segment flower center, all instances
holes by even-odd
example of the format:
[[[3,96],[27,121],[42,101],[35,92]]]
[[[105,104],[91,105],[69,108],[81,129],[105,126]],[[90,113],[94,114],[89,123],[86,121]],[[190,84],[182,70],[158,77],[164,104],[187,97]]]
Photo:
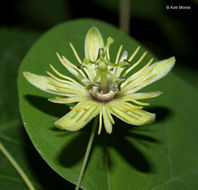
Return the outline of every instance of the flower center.
[[[115,67],[124,67],[124,65],[120,65],[120,64],[115,65],[105,58],[105,51],[101,48],[100,50],[99,48],[98,56],[97,60],[94,62],[90,62],[92,61],[84,59],[84,63],[93,64],[96,66],[96,75],[92,82],[88,87],[91,97],[95,100],[101,102],[108,102],[112,100],[116,97],[116,95],[120,90],[120,86],[123,81],[123,78],[116,76],[117,75],[111,71],[115,68],[116,70],[117,68]],[[125,64],[125,62],[121,62],[119,63]]]
[[[105,103],[110,101],[114,99],[116,95],[116,93],[115,89],[111,88],[111,86],[108,86],[106,90],[107,91],[103,91],[100,86],[93,86],[90,90],[90,94],[93,99],[100,102],[104,102]]]

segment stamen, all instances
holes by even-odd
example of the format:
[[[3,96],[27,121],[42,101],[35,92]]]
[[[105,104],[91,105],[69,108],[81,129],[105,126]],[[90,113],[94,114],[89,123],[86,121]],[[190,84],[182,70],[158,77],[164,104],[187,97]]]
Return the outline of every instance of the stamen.
[[[143,75],[139,77],[135,80],[133,81],[136,82],[137,82],[144,78],[145,76],[152,72],[152,71],[156,66],[155,64],[154,66],[148,69]]]
[[[82,62],[77,53],[77,52],[74,47],[72,43],[70,42],[69,44],[72,49],[73,52],[76,58],[80,65],[81,63],[82,65]]]
[[[139,45],[129,59],[129,61],[130,63],[138,52],[140,48],[140,47]]]
[[[55,86],[63,88],[71,88],[71,85],[70,84],[62,83],[55,81],[54,80],[49,78],[49,80],[48,78],[49,82]],[[74,88],[74,87],[73,86],[73,88]]]
[[[76,67],[78,66],[76,66],[69,61],[66,57],[62,56],[63,60],[68,64],[72,67],[71,68],[78,70],[80,70]],[[67,65],[64,63],[63,61],[64,65]]]
[[[91,71],[90,65],[89,67],[88,65],[86,69],[85,67],[84,70],[88,77],[88,79],[92,81],[94,77]]]
[[[69,64],[69,67],[70,65],[72,70],[73,68],[73,72],[74,71],[77,78],[82,78],[82,76],[87,79],[86,75],[83,73],[81,69],[80,69],[69,61],[68,59],[63,56],[62,56],[64,61]],[[66,67],[69,71],[69,68],[62,60],[61,62],[65,68]]]
[[[76,102],[80,101],[80,98],[77,97],[65,98],[56,97],[56,99],[62,101],[66,103],[71,102]]]
[[[85,93],[84,88],[84,87],[74,84],[68,81],[64,81],[64,80],[58,78],[49,72],[47,70],[47,74],[51,77],[54,79],[52,79],[48,78],[49,82],[55,86],[66,89],[70,89],[74,91],[76,92],[74,93],[79,93],[83,94]]]
[[[138,118],[139,120],[139,117],[143,116],[141,115],[136,113],[136,111],[131,110],[125,114],[129,116],[130,116],[137,120]]]
[[[126,89],[132,88],[130,87],[135,88],[136,88],[140,86],[150,82],[152,79],[153,81],[153,77],[154,78],[158,75],[153,75],[151,76],[145,80],[141,82],[140,83],[135,85],[133,83],[132,87],[130,84],[129,88],[127,87]],[[133,85],[134,85],[134,86],[133,87]],[[126,91],[127,91],[128,90],[126,90]]]
[[[147,68],[149,67],[147,66],[150,66],[154,59],[152,57],[149,62],[141,69],[130,77],[135,77],[136,76],[142,72]]]
[[[51,69],[59,76],[72,82],[81,87],[84,87],[81,85],[73,79],[72,78],[62,74],[59,72],[50,64]],[[67,83],[68,81],[63,80],[59,79],[59,81],[61,81],[63,83]]]
[[[135,100],[140,99],[144,99],[153,98],[158,96],[163,92],[157,91],[156,92],[144,93],[138,93],[130,94],[130,98],[137,99]]]
[[[70,107],[71,110],[75,110],[84,103],[80,102],[79,103],[72,107]]]
[[[127,102],[122,101],[123,104],[122,105],[123,107],[135,109],[142,109],[144,107],[140,106],[136,106],[131,104]]]
[[[118,109],[123,112],[125,112],[133,110],[138,110],[144,108],[141,106],[136,106],[131,104],[127,102],[122,101],[120,102],[119,102],[113,105],[117,108],[115,109]]]
[[[109,117],[113,125],[114,123],[115,125],[115,122],[112,116],[108,107],[106,107],[106,110]]]
[[[100,110],[99,120],[99,124],[98,135],[100,135],[102,127],[102,111]]]
[[[119,106],[121,107],[117,107],[115,108],[123,112],[128,112],[134,110],[138,110],[132,107],[129,107],[125,108],[127,107],[123,107]]]
[[[70,90],[61,89],[57,87],[56,86],[56,90],[59,92],[73,94],[78,94],[78,91]]]
[[[151,58],[149,62],[141,69],[135,73],[126,80],[126,83],[123,83],[122,88],[123,88],[128,84],[132,82],[133,83],[134,83],[134,79],[142,72],[147,69],[147,66],[148,68],[151,64],[153,60],[153,58]],[[137,80],[138,82],[138,77]]]
[[[47,71],[46,72],[47,74],[55,80],[60,82],[65,83],[66,81],[58,78],[51,73]]]
[[[119,61],[117,60],[115,61],[118,66],[114,68],[113,72],[115,75],[120,76],[120,74],[123,70],[124,68],[124,62],[123,62],[126,58],[127,60],[128,54],[128,52],[126,51],[124,51],[122,56]],[[120,47],[120,52],[118,52],[117,58],[119,58],[120,54],[122,47],[121,45]]]
[[[65,64],[65,61],[64,63],[59,53],[56,52],[56,54],[63,66],[67,69],[68,69],[68,65]],[[71,67],[73,70],[75,67],[75,65],[74,65],[68,60],[64,57],[65,60]]]
[[[146,103],[138,101],[134,99],[129,99],[129,101],[131,101],[139,105],[146,106],[150,105],[148,104],[150,103]]]
[[[94,107],[90,105],[89,104],[86,108],[86,106],[82,107],[84,106],[80,107],[82,108],[76,109],[76,112],[80,112],[84,110],[87,111],[91,109],[92,108]]]
[[[123,45],[121,45],[118,51],[116,58],[115,64],[117,64],[120,56],[121,50],[122,52]]]
[[[80,102],[79,103],[72,107],[70,107],[71,110],[75,110],[76,112],[80,112],[84,110],[87,111],[97,106],[95,106],[95,105],[90,102],[89,101],[89,105],[86,104],[88,103]]]
[[[145,56],[146,56],[147,52],[144,52],[144,53],[137,62],[128,69],[127,69],[123,75],[124,76],[125,76],[134,68],[142,61]]]
[[[70,62],[69,63],[69,59],[68,61],[64,56],[63,59],[62,59],[58,53],[55,54],[58,56],[58,57],[62,65],[69,71],[74,75],[77,77],[79,76],[79,74],[76,70],[82,71],[80,70]],[[64,61],[62,60],[64,59]],[[67,65],[68,64],[70,65]]]

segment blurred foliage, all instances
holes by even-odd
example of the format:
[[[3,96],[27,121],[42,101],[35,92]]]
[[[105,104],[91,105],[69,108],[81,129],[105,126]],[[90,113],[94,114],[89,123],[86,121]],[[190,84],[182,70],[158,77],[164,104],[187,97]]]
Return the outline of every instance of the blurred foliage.
[[[0,31],[0,70],[1,68],[0,82],[0,141],[16,160],[28,176],[38,190],[45,189],[52,190],[56,188],[61,189],[73,188],[72,184],[68,183],[61,178],[54,172],[50,169],[48,165],[44,162],[36,151],[33,147],[22,126],[18,110],[17,84],[17,80],[18,68],[21,62],[27,51],[41,34],[38,33],[16,29],[10,29],[2,28]],[[24,182],[13,167],[8,161],[3,154],[0,153],[0,190],[9,190],[11,189],[22,190],[28,189]]]
[[[67,19],[70,14],[70,11],[68,1],[62,0],[33,0],[35,1],[29,0],[20,0],[18,3],[18,10],[20,13],[20,21],[24,24],[28,25],[30,28],[32,24],[39,26],[39,28],[48,28],[58,23]]]
[[[198,5],[195,0],[165,0],[167,1],[159,0],[144,0],[134,1],[130,0],[131,17],[130,28],[132,36],[153,52],[161,59],[173,55],[176,57],[178,64],[176,64],[175,70],[177,74],[194,85],[198,87],[198,80],[196,76],[196,71],[198,67],[196,63],[196,52],[197,46],[196,39],[197,28],[196,30],[195,25],[198,9]],[[17,0],[19,1],[12,0],[10,1],[5,1],[2,7],[5,11],[4,15],[2,15],[2,18],[7,18],[2,21],[2,24],[12,26],[16,26],[33,30],[45,31],[58,23],[68,20],[85,17],[90,17],[100,19],[118,26],[119,20],[119,8],[120,0],[94,0],[78,1],[78,2],[70,0]],[[186,5],[191,6],[191,10],[167,10],[165,5]]]
[[[192,84],[198,87],[198,78],[195,76],[197,75],[195,69],[197,70],[198,66],[196,62],[197,37],[196,36],[197,30],[194,25],[197,17],[198,7],[195,1],[187,0],[174,0],[176,1],[168,0],[164,1],[154,0],[145,0],[133,1],[131,0],[131,23],[131,35],[141,42],[149,49],[155,53],[159,58],[163,58],[167,56],[174,55],[177,60],[176,68],[175,69],[176,73]],[[109,0],[93,0],[97,4],[102,6],[106,9],[118,15],[119,11],[119,1]],[[191,6],[191,10],[167,10],[165,5],[184,5]]]
[[[17,99],[17,74],[18,68],[22,59],[25,55],[25,54],[32,44],[38,37],[39,35],[38,33],[22,31],[18,29],[14,29],[10,30],[5,28],[1,28],[3,29],[0,29],[0,66],[1,70],[0,81],[0,85],[1,89],[0,94],[0,108],[1,112],[0,117],[0,127],[7,126],[9,121],[9,123],[11,123],[16,124],[19,120],[18,106]]]

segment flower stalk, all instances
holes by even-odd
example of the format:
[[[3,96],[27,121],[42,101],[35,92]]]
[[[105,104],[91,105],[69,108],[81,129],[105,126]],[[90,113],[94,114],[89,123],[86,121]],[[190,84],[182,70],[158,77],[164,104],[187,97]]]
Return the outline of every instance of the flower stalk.
[[[97,116],[94,120],[93,126],[92,128],[90,137],[88,143],[84,158],[81,168],[80,172],[76,186],[75,190],[79,190],[80,186],[83,176],[84,175],[88,160],[90,154],[93,141],[95,133],[97,128],[98,122],[98,118]]]

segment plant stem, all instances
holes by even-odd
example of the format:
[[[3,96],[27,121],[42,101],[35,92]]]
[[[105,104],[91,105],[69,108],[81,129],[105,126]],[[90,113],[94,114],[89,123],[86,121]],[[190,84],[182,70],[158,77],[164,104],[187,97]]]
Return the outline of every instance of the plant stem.
[[[87,163],[91,149],[94,137],[96,130],[96,128],[98,124],[98,118],[97,116],[94,120],[94,122],[91,133],[88,143],[84,158],[81,168],[80,172],[76,186],[75,190],[79,190],[82,179],[87,165]]]
[[[120,0],[120,13],[119,18],[120,16],[119,21],[120,29],[126,33],[127,34],[129,34],[130,22],[130,0]]]
[[[107,178],[108,190],[111,190],[110,180],[109,167],[109,160],[108,149],[107,145],[108,147],[107,142],[107,135],[105,132],[105,141],[104,148],[105,158],[105,162],[107,173]]]
[[[30,190],[35,190],[34,186],[33,185],[30,180],[29,180],[27,176],[24,172],[20,167],[18,164],[11,155],[6,149],[3,145],[4,144],[0,143],[0,150],[12,165],[16,170],[24,181]]]

